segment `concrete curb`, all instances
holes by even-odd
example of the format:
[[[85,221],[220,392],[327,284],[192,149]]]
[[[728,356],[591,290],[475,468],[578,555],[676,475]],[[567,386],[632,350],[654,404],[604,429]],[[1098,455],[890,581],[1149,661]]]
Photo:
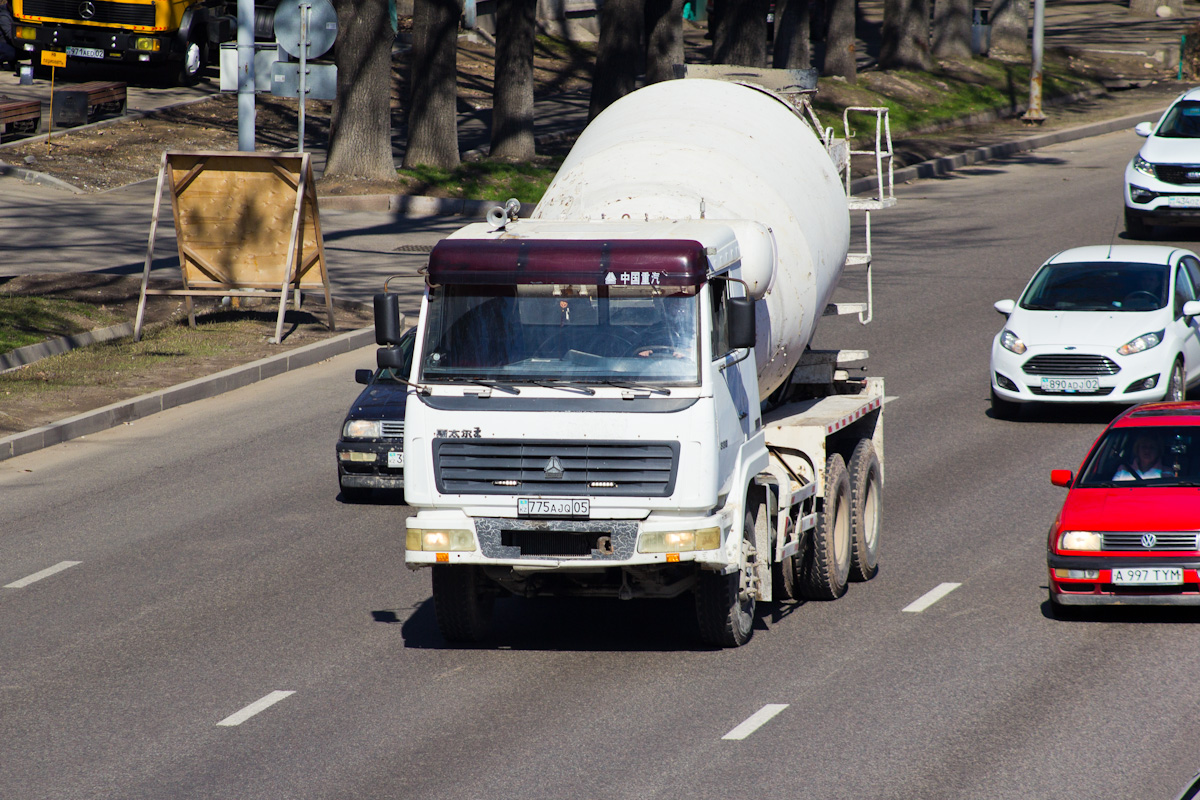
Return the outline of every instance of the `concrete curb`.
[[[134,322],[128,322],[104,328],[87,331],[73,335],[60,337],[20,348],[0,355],[0,373],[7,372],[51,356],[64,353],[73,349],[127,336],[133,336]]]
[[[374,344],[374,328],[362,328],[313,344],[138,397],[116,403],[44,426],[0,439],[0,461],[123,424],[164,410],[221,394],[244,386]]]

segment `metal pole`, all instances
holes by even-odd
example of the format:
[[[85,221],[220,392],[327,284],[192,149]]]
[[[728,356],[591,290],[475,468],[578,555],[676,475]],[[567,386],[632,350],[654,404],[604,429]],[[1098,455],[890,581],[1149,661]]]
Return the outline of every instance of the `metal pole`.
[[[309,47],[309,31],[308,27],[311,8],[311,3],[302,3],[300,7],[300,39],[298,103],[298,153],[304,153],[305,112],[306,106],[306,87],[307,55]]]
[[[1029,107],[1022,119],[1028,122],[1041,123],[1046,119],[1042,109],[1044,29],[1044,20],[1045,0],[1034,0],[1033,47]]]
[[[237,0],[237,16],[238,20],[237,37],[238,69],[238,150],[243,151],[255,152],[255,91],[256,85],[254,63],[255,58],[254,37],[255,0]]]

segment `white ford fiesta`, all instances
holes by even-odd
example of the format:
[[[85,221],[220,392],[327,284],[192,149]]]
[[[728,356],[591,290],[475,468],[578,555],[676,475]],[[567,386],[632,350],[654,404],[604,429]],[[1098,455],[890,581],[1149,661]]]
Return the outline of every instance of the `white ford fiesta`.
[[[1024,403],[1138,403],[1150,400],[1183,400],[1188,387],[1200,380],[1200,321],[1195,318],[1200,312],[1200,257],[1191,251],[1167,246],[1121,245],[1076,247],[1054,255],[1037,270],[1019,299],[996,301],[994,308],[1007,318],[1002,330],[995,336],[990,354],[992,415],[1006,420],[1016,417]]]

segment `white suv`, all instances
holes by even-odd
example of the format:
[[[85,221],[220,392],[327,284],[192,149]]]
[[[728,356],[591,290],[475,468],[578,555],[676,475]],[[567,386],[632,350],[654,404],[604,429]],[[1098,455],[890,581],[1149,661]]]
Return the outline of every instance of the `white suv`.
[[[1147,139],[1125,170],[1125,227],[1129,238],[1140,239],[1152,236],[1154,225],[1200,225],[1200,87],[1186,92],[1176,99],[1157,123],[1143,122],[1135,126],[1135,132]]]
[[[1035,273],[1018,301],[1002,299],[993,305],[1007,320],[994,340],[990,358],[992,413],[999,419],[1015,418],[1025,403],[1137,403],[1155,400],[1182,400],[1188,387],[1200,381],[1200,299],[1200,257],[1191,251],[1167,246],[1122,245],[1077,247],[1054,255]]]

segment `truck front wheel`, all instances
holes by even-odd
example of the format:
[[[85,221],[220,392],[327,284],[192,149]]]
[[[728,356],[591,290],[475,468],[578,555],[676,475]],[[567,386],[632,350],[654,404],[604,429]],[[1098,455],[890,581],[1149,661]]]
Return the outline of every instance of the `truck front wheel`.
[[[752,637],[758,591],[757,566],[757,553],[754,543],[754,534],[760,519],[766,512],[761,498],[749,499],[742,535],[739,570],[730,574],[725,574],[705,571],[700,574],[694,590],[698,623],[701,637],[706,643],[721,647],[736,647],[746,643]]]
[[[825,474],[825,492],[823,508],[819,515],[810,546],[806,550],[801,566],[800,588],[805,598],[816,600],[831,600],[842,596],[846,592],[851,565],[851,483],[842,455],[834,453],[828,457]]]
[[[432,569],[432,591],[438,628],[448,642],[477,642],[482,638],[490,621],[496,593],[480,567],[468,565],[435,565]]]

